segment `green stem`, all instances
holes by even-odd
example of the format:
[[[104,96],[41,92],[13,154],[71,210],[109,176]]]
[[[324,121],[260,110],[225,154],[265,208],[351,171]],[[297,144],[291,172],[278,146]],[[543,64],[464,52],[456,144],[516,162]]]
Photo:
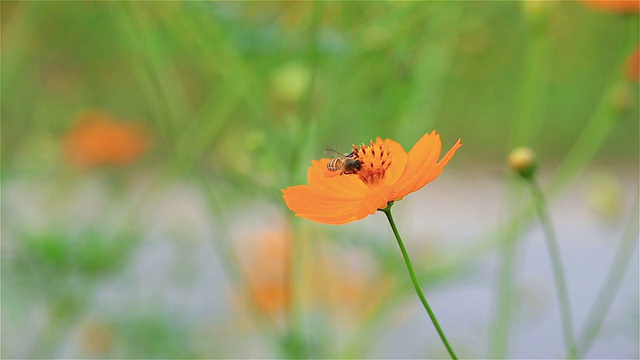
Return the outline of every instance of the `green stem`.
[[[217,222],[218,233],[211,238],[215,251],[219,256],[223,269],[229,278],[233,291],[241,295],[243,299],[247,299],[244,305],[248,311],[251,319],[258,330],[259,335],[264,337],[265,340],[274,346],[282,346],[284,337],[285,338],[289,335],[285,332],[280,330],[274,319],[259,309],[256,302],[252,301],[251,294],[252,285],[250,280],[244,272],[238,255],[229,240],[230,238],[229,227],[224,224],[229,224],[229,219],[227,219],[226,200],[219,195],[225,191],[219,189],[216,191],[210,179],[202,172],[196,172],[197,179],[200,183],[203,193],[212,213],[212,219]]]
[[[503,239],[500,244],[501,262],[498,273],[497,290],[497,297],[494,323],[493,321],[491,332],[491,341],[489,351],[489,357],[494,358],[508,358],[510,338],[514,312],[513,307],[515,297],[515,290],[517,267],[518,251],[521,247],[518,235],[521,227],[518,217],[513,221],[506,224],[504,231],[500,236]],[[510,203],[509,208],[515,212],[519,207],[520,195],[512,185],[511,190]]]
[[[385,213],[400,248],[414,287],[424,307],[432,321],[441,339],[452,359],[458,359],[439,324],[435,315],[428,303],[422,291],[414,271],[413,267],[406,249],[395,224],[391,211],[391,208],[394,202],[389,202],[387,207],[379,210]]]
[[[521,8],[522,15],[527,22],[523,62],[521,72],[516,84],[518,97],[513,120],[510,126],[507,151],[511,151],[518,146],[529,145],[540,131],[540,126],[547,101],[546,81],[549,73],[550,50],[551,39],[549,35],[548,16],[545,11],[536,14],[524,4]],[[522,242],[518,235],[525,220],[516,217],[506,225],[500,237],[502,244],[500,248],[500,267],[498,275],[495,315],[490,336],[489,358],[508,358],[510,341],[513,333],[513,323],[518,319],[514,316],[516,277],[518,267],[517,256]],[[515,213],[519,208],[520,189],[512,181],[509,186],[511,203],[509,207]]]
[[[534,199],[535,206],[543,228],[554,275],[556,290],[560,307],[560,312],[564,338],[567,347],[568,357],[572,359],[578,358],[578,355],[573,330],[571,311],[566,279],[562,264],[559,246],[553,229],[543,193],[541,189],[533,177],[528,179]]]
[[[606,316],[621,287],[626,272],[633,258],[637,254],[636,249],[638,243],[638,198],[636,195],[635,206],[635,210],[631,216],[631,220],[623,235],[610,270],[599,292],[595,302],[591,310],[583,332],[579,338],[580,348],[583,356],[587,354],[599,332]]]

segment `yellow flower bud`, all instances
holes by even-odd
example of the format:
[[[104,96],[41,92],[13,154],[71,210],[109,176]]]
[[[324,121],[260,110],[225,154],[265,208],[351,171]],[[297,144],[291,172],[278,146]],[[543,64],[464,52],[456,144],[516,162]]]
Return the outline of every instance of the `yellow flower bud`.
[[[623,84],[622,82],[618,84],[611,90],[609,95],[612,103],[615,109],[620,112],[626,112],[633,109],[634,99],[633,89],[631,84],[624,82]]]
[[[508,162],[510,167],[521,176],[525,178],[531,178],[535,172],[537,166],[535,153],[529,148],[525,147],[521,147],[513,150],[510,154],[508,158]]]
[[[311,72],[303,63],[290,63],[283,66],[276,70],[271,79],[271,86],[274,93],[279,99],[290,102],[295,102],[299,100],[308,89],[311,83]]]

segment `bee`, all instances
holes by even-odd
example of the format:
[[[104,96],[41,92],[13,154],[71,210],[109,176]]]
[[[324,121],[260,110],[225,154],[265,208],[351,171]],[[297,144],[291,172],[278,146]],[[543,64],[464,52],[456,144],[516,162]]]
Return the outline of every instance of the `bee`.
[[[343,154],[335,150],[331,149],[325,149],[325,153],[328,155],[332,155],[333,157],[327,165],[327,169],[331,172],[335,172],[340,171],[339,175],[348,174],[354,174],[359,171],[362,167],[362,162],[358,160],[355,152],[353,150],[351,153]]]

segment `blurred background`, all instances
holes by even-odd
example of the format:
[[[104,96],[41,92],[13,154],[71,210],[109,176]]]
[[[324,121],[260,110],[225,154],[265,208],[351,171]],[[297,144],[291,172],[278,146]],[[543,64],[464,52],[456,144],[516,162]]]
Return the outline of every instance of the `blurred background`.
[[[344,151],[378,136],[395,139],[408,150],[425,133],[437,128],[446,151],[461,137],[463,146],[438,180],[395,205],[395,215],[424,290],[457,354],[463,358],[556,358],[566,356],[552,273],[541,228],[531,209],[531,193],[504,165],[510,150],[527,145],[539,155],[539,176],[562,252],[580,355],[587,358],[638,358],[638,322],[639,6],[637,1],[479,2],[64,2],[1,2],[2,173],[1,178],[2,329],[1,356],[5,358],[438,358],[448,357],[412,288],[393,235],[381,213],[345,226],[328,226],[296,218],[281,199],[281,189],[306,182],[306,168],[328,148]]]

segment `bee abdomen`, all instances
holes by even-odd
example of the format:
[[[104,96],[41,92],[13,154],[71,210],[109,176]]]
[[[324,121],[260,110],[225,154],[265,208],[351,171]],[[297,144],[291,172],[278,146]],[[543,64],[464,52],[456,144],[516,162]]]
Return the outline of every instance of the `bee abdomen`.
[[[331,159],[329,163],[327,165],[327,169],[330,171],[335,171],[339,170],[338,158],[333,158],[335,159]]]

